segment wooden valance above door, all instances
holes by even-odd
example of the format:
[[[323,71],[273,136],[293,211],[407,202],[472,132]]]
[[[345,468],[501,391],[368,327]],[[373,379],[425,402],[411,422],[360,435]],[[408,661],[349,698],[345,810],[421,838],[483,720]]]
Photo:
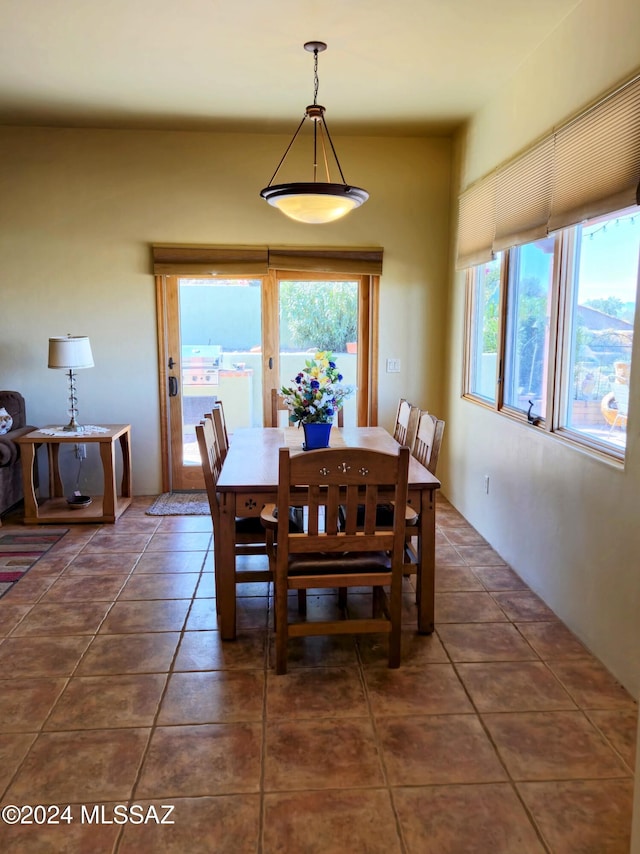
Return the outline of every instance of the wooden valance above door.
[[[324,273],[333,273],[363,275],[381,275],[383,250],[378,248],[277,247],[152,245],[153,271],[154,275],[220,275],[264,275],[271,269]]]

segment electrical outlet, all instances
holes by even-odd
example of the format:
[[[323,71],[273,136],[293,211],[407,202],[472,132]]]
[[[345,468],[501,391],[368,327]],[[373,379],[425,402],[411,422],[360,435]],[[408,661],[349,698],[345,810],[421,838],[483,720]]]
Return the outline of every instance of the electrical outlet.
[[[386,362],[386,369],[387,373],[393,373],[400,372],[401,368],[401,360],[398,358],[388,358]]]
[[[81,460],[86,459],[86,444],[75,444],[75,455],[76,459]]]
[[[490,479],[489,475],[485,475],[484,478],[484,489],[486,494],[489,495]]]

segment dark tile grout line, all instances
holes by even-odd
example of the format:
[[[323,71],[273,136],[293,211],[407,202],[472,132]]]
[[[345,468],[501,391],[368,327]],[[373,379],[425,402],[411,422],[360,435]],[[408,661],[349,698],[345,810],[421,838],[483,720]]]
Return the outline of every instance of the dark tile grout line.
[[[473,698],[459,672],[457,664],[461,663],[453,660],[445,644],[441,641],[442,645],[458,679],[471,705],[488,740],[491,745],[498,760],[505,773],[511,789],[523,809],[539,840],[548,854],[554,854],[544,838],[542,832],[531,811],[523,799],[519,790],[516,782],[513,778],[505,761],[484,719],[483,714],[479,711]]]
[[[163,689],[158,699],[155,713],[149,727],[149,734],[143,751],[142,751],[135,777],[131,786],[130,795],[127,801],[128,805],[135,802],[137,788],[140,782],[144,765],[149,754],[152,740],[158,726],[158,720],[164,699],[168,690],[171,676],[174,672],[174,666],[180,651],[190,614],[196,600],[196,594],[205,570],[206,558],[209,553],[211,545],[211,537],[209,538],[209,546],[205,552],[199,572],[199,578],[193,593],[190,604],[187,610],[175,649],[167,671]],[[125,826],[121,825],[115,839],[113,850],[114,854],[118,851],[125,831]],[[146,800],[155,801],[154,797]],[[135,567],[131,571],[132,575]]]
[[[402,854],[407,854],[408,850],[396,801],[393,791],[394,787],[390,784],[388,771],[384,757],[384,752],[376,719],[371,702],[370,692],[365,675],[361,649],[356,637],[356,653],[358,664],[359,677],[365,696],[370,724],[374,735],[374,740],[382,773],[384,786],[388,794],[395,822],[396,830],[400,844]]]
[[[199,573],[199,578],[191,598],[191,603],[185,615],[182,629],[171,662],[167,671],[164,687],[158,700],[153,720],[149,726],[149,734],[139,762],[135,778],[132,784],[130,794],[126,801],[129,805],[135,800],[135,791],[140,779],[143,766],[149,751],[152,738],[157,726],[157,721],[163,701],[167,691],[174,665],[178,655],[190,613],[196,598],[196,594],[204,573],[207,557],[211,550],[211,536],[207,550],[203,552],[203,558]],[[66,677],[63,685],[38,731],[34,733],[34,738],[3,792],[8,791],[22,769],[32,747],[38,737],[45,733],[46,722],[50,719],[64,691],[77,671],[88,652],[94,640],[98,637],[100,629],[117,600],[118,596],[133,575],[136,567],[146,550],[146,545],[130,570],[124,578],[123,582],[101,621],[93,634],[92,638],[76,663],[71,673]],[[113,854],[118,851],[125,830],[124,825],[119,828],[115,838],[112,850]],[[78,555],[82,553],[82,549],[69,560],[58,577],[59,578]],[[146,729],[147,727],[121,727],[117,729]],[[92,731],[98,731],[103,728],[97,727]],[[57,730],[54,732],[65,732],[65,730]],[[91,536],[85,546],[92,540]]]
[[[3,795],[8,791],[16,779],[23,767],[36,740],[45,732],[44,728],[47,722],[50,718],[61,697],[85,655],[92,642],[91,640],[68,676],[60,678],[64,679],[64,684],[56,697],[43,721],[34,736],[33,741],[15,771],[4,790]],[[114,604],[115,600],[110,605],[92,637],[95,638],[99,629]],[[65,570],[79,553],[70,558],[65,567],[60,574],[58,578],[63,574]],[[33,605],[18,622],[16,626],[20,625],[27,615],[31,612]],[[47,591],[46,590],[34,604],[37,604]],[[122,586],[127,582],[125,581]]]
[[[158,703],[153,721],[150,727],[150,733],[145,750],[139,764],[137,775],[132,788],[131,798],[134,797],[135,789],[139,782],[141,771],[146,757],[148,753],[151,736],[156,727],[159,713],[162,702],[166,693],[171,675],[175,672],[174,668],[184,637],[190,614],[197,599],[197,592],[200,587],[205,573],[207,557],[209,553],[209,549],[204,553],[203,562],[200,568],[198,581],[190,598],[190,604],[185,616],[180,636],[175,648],[171,663],[167,671],[167,677],[163,691]],[[266,745],[266,736],[267,714],[266,704],[267,698],[267,677],[271,674],[269,669],[271,649],[270,648],[270,637],[271,633],[270,622],[271,605],[270,607],[271,595],[267,597],[265,636],[265,646],[262,666],[260,670],[264,671],[265,675],[263,691],[263,720],[262,718],[263,736],[260,789],[261,799],[261,823],[260,844],[262,844],[264,790],[264,769]],[[500,621],[499,625],[512,625],[533,653],[535,661],[539,661],[545,665],[545,669],[550,672],[567,693],[570,698],[576,705],[578,710],[586,717],[586,713],[573,698],[570,691],[562,685],[561,681],[550,669],[547,663],[542,656],[530,643],[520,630],[516,623],[517,617],[511,618],[504,610],[492,594],[498,591],[492,591],[486,587],[481,578],[478,578],[482,587],[490,596],[504,614],[506,618],[505,622]],[[461,663],[453,661],[449,651],[443,641],[439,637],[439,642],[444,650],[448,660],[452,667],[467,696],[489,739],[501,763],[504,767],[504,763],[500,754],[484,723],[483,715],[479,712],[469,693],[460,675],[457,665]],[[369,718],[371,723],[374,728],[376,747],[380,751],[380,745],[379,734],[375,726],[375,717],[373,713],[364,675],[364,668],[360,648],[356,643],[356,651],[358,666],[358,672],[360,681],[364,686],[365,693],[367,700],[367,706]],[[144,551],[144,549],[129,572],[110,606],[107,610],[103,619],[93,635],[94,640],[97,636],[100,628],[121,592],[123,588],[130,579]],[[506,768],[504,769],[512,787],[515,789],[518,799],[522,804],[525,809],[526,814],[540,838],[540,834],[537,825],[523,802],[516,784]],[[383,768],[383,774],[385,783],[385,787],[391,796],[394,813],[398,826],[399,822],[393,798],[393,793],[394,787],[389,785],[387,772],[380,752],[381,764]],[[65,687],[71,678],[76,673],[81,662],[85,657],[93,641],[92,639],[80,657],[71,674],[66,678]],[[620,756],[613,746],[596,725],[592,724],[606,743],[614,750],[617,756]],[[113,850],[116,851],[120,844],[120,840],[121,836],[118,836]],[[63,575],[69,564],[74,559],[71,558],[64,570],[56,577],[58,578]],[[42,732],[45,724],[51,713],[51,711],[40,728],[40,732]],[[60,697],[60,693],[53,704],[55,707]],[[403,845],[402,835],[398,829],[399,837]],[[46,594],[45,590],[39,597],[38,601]],[[36,733],[34,739],[37,738],[39,733]],[[474,567],[469,567],[473,573]],[[9,784],[9,787],[15,776],[15,774]],[[463,562],[462,566],[469,566]],[[23,616],[17,625],[21,622],[25,615]],[[529,590],[526,586],[522,589]],[[454,548],[456,544],[451,544]],[[260,629],[261,634],[264,630]],[[174,533],[182,533],[178,531]],[[627,763],[623,763],[625,767]],[[539,622],[546,622],[542,620]]]

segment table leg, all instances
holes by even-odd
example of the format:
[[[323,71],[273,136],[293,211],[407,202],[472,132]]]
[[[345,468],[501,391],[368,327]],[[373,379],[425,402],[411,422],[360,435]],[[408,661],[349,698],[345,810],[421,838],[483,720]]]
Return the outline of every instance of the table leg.
[[[25,519],[37,519],[38,513],[38,508],[35,490],[34,479],[34,468],[36,453],[36,447],[34,443],[23,443],[20,448],[20,454],[22,470],[24,499]]]
[[[128,430],[119,438],[123,464],[123,469],[121,489],[121,497],[132,497],[132,465],[130,445],[130,433]]]
[[[64,497],[64,487],[60,476],[59,461],[60,443],[53,442],[47,444],[49,475],[49,497]]]
[[[236,595],[235,572],[235,518],[236,514],[235,497],[234,493],[225,493],[221,496],[220,507],[220,519],[219,530],[214,532],[214,537],[219,538],[218,548],[214,550],[217,563],[215,569],[217,581],[219,623],[222,640],[234,640],[236,636]]]
[[[424,634],[430,634],[434,631],[435,565],[435,490],[422,490],[420,517],[420,535],[418,542],[417,597],[418,619],[418,632]]]
[[[103,515],[111,520],[115,519],[116,499],[115,452],[115,447],[113,441],[108,442],[100,442],[100,455],[102,460],[104,480],[103,501]]]

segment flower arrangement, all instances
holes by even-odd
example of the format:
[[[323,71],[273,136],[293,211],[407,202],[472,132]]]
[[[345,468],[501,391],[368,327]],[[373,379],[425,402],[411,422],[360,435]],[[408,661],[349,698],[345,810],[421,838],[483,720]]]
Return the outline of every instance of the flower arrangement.
[[[342,383],[343,377],[332,358],[332,353],[328,351],[317,351],[313,359],[306,361],[305,366],[293,380],[294,385],[290,387],[282,386],[281,393],[284,401],[291,414],[291,420],[299,425],[306,423],[329,423],[333,421],[334,414],[343,407],[344,401],[353,394],[356,387]]]

